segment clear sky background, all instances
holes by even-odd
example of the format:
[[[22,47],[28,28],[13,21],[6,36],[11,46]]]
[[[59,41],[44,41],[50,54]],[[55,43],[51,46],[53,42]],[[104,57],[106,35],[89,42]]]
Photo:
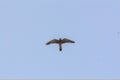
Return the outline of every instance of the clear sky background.
[[[0,0],[0,78],[120,78],[120,34],[117,33],[120,32],[120,0]],[[56,38],[56,39],[61,38],[67,38],[75,41],[75,44],[63,44],[63,51],[59,53],[58,45],[52,45],[46,46],[45,43],[50,40]]]

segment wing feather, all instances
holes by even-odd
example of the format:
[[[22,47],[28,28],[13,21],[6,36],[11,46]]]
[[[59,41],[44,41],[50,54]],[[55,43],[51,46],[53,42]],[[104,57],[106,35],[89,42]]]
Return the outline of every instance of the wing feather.
[[[76,42],[69,39],[65,38],[62,40],[62,43],[74,43]]]
[[[50,40],[50,41],[45,44],[47,45],[57,43],[58,43],[58,40],[56,39],[52,39],[54,40]]]

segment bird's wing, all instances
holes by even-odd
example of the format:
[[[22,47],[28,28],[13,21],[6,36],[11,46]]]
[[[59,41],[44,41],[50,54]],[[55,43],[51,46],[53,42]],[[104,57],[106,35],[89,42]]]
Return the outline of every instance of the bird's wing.
[[[57,43],[58,43],[58,40],[56,39],[54,39],[46,43],[46,45]]]
[[[65,37],[62,41],[62,43],[75,43],[75,41],[70,40],[66,38]]]

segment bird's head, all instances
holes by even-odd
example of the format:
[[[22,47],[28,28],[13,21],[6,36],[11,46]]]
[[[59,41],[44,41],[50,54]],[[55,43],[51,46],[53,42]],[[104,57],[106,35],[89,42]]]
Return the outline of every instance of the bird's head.
[[[59,40],[62,40],[60,37]]]

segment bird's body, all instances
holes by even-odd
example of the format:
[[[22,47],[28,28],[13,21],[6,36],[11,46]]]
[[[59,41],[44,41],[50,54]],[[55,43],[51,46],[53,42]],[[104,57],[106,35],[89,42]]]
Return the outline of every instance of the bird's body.
[[[75,42],[66,38],[63,39],[59,38],[59,40],[55,39],[52,40],[46,43],[46,45],[53,44],[58,44],[59,46],[59,51],[62,51],[62,44],[67,43],[75,43]]]

